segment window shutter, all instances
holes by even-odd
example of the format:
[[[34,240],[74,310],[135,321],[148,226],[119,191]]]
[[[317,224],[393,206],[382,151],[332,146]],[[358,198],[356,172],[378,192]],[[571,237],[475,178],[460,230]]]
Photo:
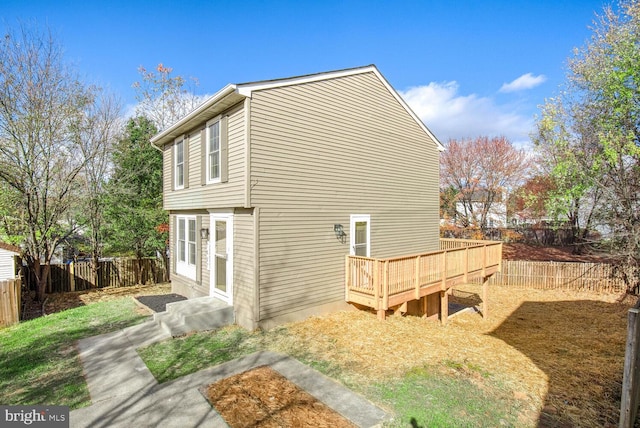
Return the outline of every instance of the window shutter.
[[[202,278],[202,241],[200,231],[202,227],[202,216],[197,216],[196,219],[196,234],[195,232],[196,238],[196,283],[201,286]]]
[[[175,190],[175,183],[176,179],[175,174],[175,143],[169,147],[169,156],[171,168],[171,173],[170,177],[171,183],[171,191]]]
[[[184,161],[183,165],[183,173],[184,189],[187,189],[189,186],[189,175],[190,177],[189,170],[189,137],[190,136],[186,135],[183,141],[183,153],[184,151],[183,157]]]
[[[175,215],[170,216],[170,230],[172,241],[170,247],[170,264],[171,272],[175,274],[176,273],[177,257],[178,250],[177,249],[177,219]]]
[[[208,143],[206,140],[206,127],[200,131],[201,145],[201,185],[205,185],[207,181],[208,175],[207,167],[207,163],[208,149],[207,151]]]
[[[220,178],[221,182],[228,182],[228,116],[224,116],[221,118],[220,129]]]

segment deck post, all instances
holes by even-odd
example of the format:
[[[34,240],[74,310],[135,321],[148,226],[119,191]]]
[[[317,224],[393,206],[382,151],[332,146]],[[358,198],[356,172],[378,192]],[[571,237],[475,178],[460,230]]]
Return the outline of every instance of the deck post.
[[[442,326],[447,324],[448,316],[448,295],[445,289],[444,291],[440,291],[440,310],[441,322]]]
[[[350,296],[349,296],[351,277],[350,260],[349,255],[345,255],[345,299],[348,303],[350,300]]]
[[[374,294],[374,300],[376,305],[374,308],[375,310],[379,310],[382,304],[381,301],[382,296],[381,293],[381,283],[379,277],[379,271],[380,265],[379,267],[380,262],[377,260],[372,260],[373,272],[373,285],[372,283]]]
[[[447,252],[446,250],[442,252],[443,261],[442,266],[443,264],[442,275],[442,289],[446,289],[448,272],[447,274]]]
[[[415,276],[415,298],[416,300],[420,299],[420,262],[421,256],[419,255],[416,257],[414,274]]]
[[[389,285],[389,261],[385,259],[384,265],[383,288],[383,302],[382,309],[387,310],[389,307],[389,292],[390,294]]]
[[[489,277],[485,276],[483,276],[482,285],[482,313],[483,319],[488,319],[488,285]]]

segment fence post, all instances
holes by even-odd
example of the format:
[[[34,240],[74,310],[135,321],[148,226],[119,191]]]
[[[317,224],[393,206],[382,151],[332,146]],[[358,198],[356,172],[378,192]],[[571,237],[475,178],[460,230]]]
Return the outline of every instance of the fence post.
[[[70,278],[70,291],[72,291],[72,292],[76,290],[75,277],[75,266],[73,261],[71,261],[69,266]]]
[[[0,281],[0,328],[9,326],[19,322],[21,316],[20,312],[21,308],[21,279],[19,278],[8,280]]]
[[[483,319],[488,319],[488,296],[489,294],[488,289],[488,285],[489,277],[483,275],[482,280],[482,313]]]
[[[640,331],[640,310],[637,308],[630,308],[628,314],[628,325],[624,367],[623,372],[620,419],[619,424],[619,428],[632,428],[637,415],[640,389],[639,378],[639,370],[638,334]]]

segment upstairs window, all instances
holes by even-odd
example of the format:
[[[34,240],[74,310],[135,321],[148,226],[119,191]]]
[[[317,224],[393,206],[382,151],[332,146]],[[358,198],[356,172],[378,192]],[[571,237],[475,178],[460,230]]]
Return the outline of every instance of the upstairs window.
[[[221,177],[221,145],[220,120],[216,120],[208,123],[207,125],[206,138],[207,142],[206,147],[207,148],[206,159],[207,183],[219,182]]]
[[[174,185],[175,189],[180,189],[184,188],[184,172],[185,167],[184,162],[185,158],[184,153],[184,139],[180,139],[175,141],[174,148]]]

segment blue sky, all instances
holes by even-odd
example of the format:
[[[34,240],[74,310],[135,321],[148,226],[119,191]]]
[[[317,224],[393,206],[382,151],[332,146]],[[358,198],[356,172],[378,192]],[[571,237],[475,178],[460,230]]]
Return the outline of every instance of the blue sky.
[[[607,2],[590,0],[486,1],[193,1],[107,1],[3,0],[0,6],[1,28],[15,27],[19,20],[49,27],[66,50],[66,57],[88,81],[111,89],[130,107],[136,102],[131,84],[138,79],[137,66],[152,68],[161,63],[174,69],[174,74],[198,77],[198,94],[212,94],[227,84],[269,79],[375,64],[441,141],[484,135],[505,135],[518,145],[526,143],[540,104],[557,93],[565,75],[566,63],[574,48],[584,45],[591,35],[589,27]]]

